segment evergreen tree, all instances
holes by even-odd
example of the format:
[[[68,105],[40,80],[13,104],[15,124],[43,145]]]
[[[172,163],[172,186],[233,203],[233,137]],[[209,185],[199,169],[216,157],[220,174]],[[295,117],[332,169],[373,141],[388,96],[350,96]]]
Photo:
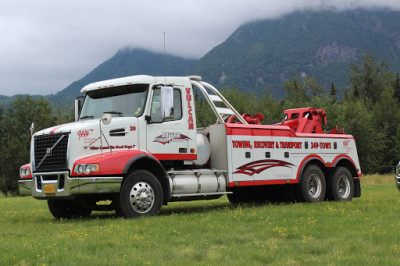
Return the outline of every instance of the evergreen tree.
[[[364,132],[363,141],[355,136],[357,140],[357,145],[361,147],[359,153],[361,165],[367,165],[367,172],[382,173],[392,171],[394,162],[397,158],[393,158],[393,153],[388,152],[397,142],[397,126],[400,121],[400,113],[398,101],[396,95],[395,83],[392,74],[384,60],[378,62],[371,54],[363,54],[362,61],[358,64],[351,64],[349,76],[351,94],[347,94],[346,98],[346,102],[353,105],[359,102],[363,103],[366,109],[365,116],[373,116],[369,121],[365,121],[371,133]],[[367,153],[369,148],[371,154],[373,149],[374,155],[370,154],[368,155],[361,154],[361,152]],[[375,138],[375,144],[371,141]],[[379,150],[375,149],[379,144]],[[375,168],[369,168],[374,164]],[[374,134],[369,137],[366,137],[370,134]]]
[[[400,103],[400,82],[399,73],[397,70],[396,75],[396,76],[393,83],[394,96],[397,100],[398,103]]]
[[[350,89],[354,97],[358,99],[364,101],[367,105],[368,109],[371,109],[373,105],[377,102],[383,88],[391,84],[392,73],[388,70],[388,66],[384,60],[378,62],[375,57],[370,54],[363,54],[361,62],[359,64],[353,63],[350,66],[349,81],[350,79]]]
[[[393,87],[389,86],[384,88],[380,96],[373,109],[373,113],[375,124],[375,130],[380,132],[384,132],[386,136],[383,143],[385,151],[379,159],[381,163],[377,172],[382,173],[387,173],[392,171],[394,167],[397,163],[400,157],[394,156],[395,154],[399,154],[399,151],[393,150],[392,149],[398,141],[397,136],[397,126],[400,122],[400,110],[397,99],[394,96]]]
[[[342,124],[340,125],[346,129],[346,133],[353,135],[356,141],[358,155],[363,173],[378,173],[381,168],[383,155],[385,151],[385,147],[386,133],[376,129],[373,113],[368,110],[365,104],[361,101],[357,101],[349,99],[343,103]]]
[[[285,82],[283,86],[285,90],[286,94],[286,101],[291,104],[293,108],[297,107],[301,107],[308,104],[311,98],[318,96],[322,96],[324,91],[324,87],[319,85],[318,84],[316,79],[304,75],[299,79],[297,73],[295,73],[293,79]]]
[[[330,95],[334,102],[336,102],[337,98],[337,90],[335,85],[333,81],[331,84],[330,91]]]

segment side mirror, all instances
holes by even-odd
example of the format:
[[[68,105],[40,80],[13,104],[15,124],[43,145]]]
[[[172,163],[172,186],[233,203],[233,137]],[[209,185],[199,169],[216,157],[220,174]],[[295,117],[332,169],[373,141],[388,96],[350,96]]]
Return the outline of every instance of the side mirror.
[[[104,125],[107,125],[111,123],[112,117],[110,113],[106,113],[102,116],[101,121]]]
[[[75,121],[78,121],[79,119],[82,107],[82,103],[81,99],[84,97],[80,96],[75,99],[75,109],[74,107],[75,113]]]
[[[172,119],[173,117],[173,87],[165,86],[163,87],[161,87],[161,110],[163,119]]]
[[[151,117],[152,116],[147,115],[146,114],[145,119],[148,125],[149,124],[152,122]]]

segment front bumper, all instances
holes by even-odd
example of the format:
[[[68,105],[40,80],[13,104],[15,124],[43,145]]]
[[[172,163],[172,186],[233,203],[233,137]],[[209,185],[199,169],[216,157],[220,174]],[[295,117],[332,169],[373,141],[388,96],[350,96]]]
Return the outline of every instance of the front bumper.
[[[32,179],[22,180],[18,180],[20,194],[26,196],[32,196],[38,199],[64,198],[66,199],[73,198],[77,195],[90,194],[96,194],[119,193],[123,177],[107,177],[101,176],[79,177],[70,177],[68,171],[63,172],[57,172],[35,173]]]

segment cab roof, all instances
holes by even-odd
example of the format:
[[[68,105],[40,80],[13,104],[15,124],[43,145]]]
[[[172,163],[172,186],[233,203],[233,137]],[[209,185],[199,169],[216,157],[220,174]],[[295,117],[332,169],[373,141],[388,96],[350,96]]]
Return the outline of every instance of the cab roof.
[[[85,94],[91,91],[95,91],[96,90],[128,85],[137,84],[162,84],[166,83],[166,85],[171,84],[183,85],[190,82],[191,77],[157,77],[145,75],[137,75],[135,76],[131,76],[113,79],[106,80],[93,83],[87,85],[81,89],[81,93]]]

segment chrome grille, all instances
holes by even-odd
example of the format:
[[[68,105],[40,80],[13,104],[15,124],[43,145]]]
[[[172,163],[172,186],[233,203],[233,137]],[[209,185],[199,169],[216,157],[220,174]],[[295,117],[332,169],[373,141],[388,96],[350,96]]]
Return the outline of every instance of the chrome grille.
[[[70,133],[58,133],[56,134],[43,135],[35,136],[34,141],[34,155],[35,171],[52,171],[67,170],[67,153],[69,138]]]

